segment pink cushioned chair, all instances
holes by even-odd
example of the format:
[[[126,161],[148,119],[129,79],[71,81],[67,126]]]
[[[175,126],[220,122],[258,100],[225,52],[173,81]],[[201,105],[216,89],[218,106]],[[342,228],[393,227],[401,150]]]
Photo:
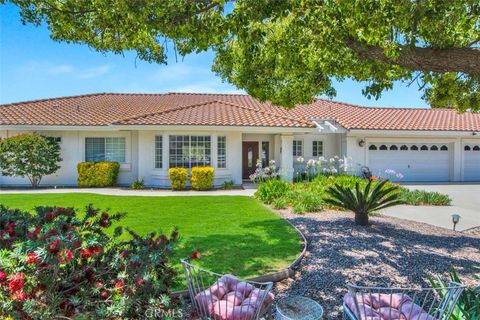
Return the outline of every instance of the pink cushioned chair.
[[[271,312],[274,296],[270,291],[273,285],[271,282],[263,283],[238,279],[238,278],[232,275],[222,275],[211,272],[195,266],[184,260],[182,260],[188,287],[190,297],[197,316],[200,319],[231,320],[252,320],[259,319],[263,316],[271,317]]]
[[[386,288],[364,287],[352,285],[347,285],[349,292],[345,295],[343,303],[344,319],[361,320],[448,320],[464,288],[460,284],[451,282],[449,287],[443,288]]]

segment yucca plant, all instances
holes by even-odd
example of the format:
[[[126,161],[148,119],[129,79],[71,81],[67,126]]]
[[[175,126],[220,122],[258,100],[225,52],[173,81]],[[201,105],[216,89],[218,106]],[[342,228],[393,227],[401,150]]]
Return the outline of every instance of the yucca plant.
[[[377,183],[370,180],[363,188],[357,181],[354,188],[348,188],[338,184],[326,190],[329,197],[325,199],[325,203],[338,207],[353,211],[355,214],[355,224],[364,226],[368,225],[369,219],[369,214],[385,208],[401,204],[404,202],[399,197],[399,188],[394,185],[385,185],[389,182],[385,180]]]

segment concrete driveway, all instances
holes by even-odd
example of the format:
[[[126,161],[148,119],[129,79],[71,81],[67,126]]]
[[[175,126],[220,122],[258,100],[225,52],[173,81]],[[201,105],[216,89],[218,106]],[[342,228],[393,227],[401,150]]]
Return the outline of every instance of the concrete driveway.
[[[450,229],[453,227],[451,216],[454,213],[462,215],[456,229],[460,231],[475,227],[480,226],[480,184],[457,184],[451,183],[449,184],[413,184],[404,186],[410,189],[421,189],[429,191],[434,191],[449,195],[452,200],[452,205],[444,207],[430,206],[398,206],[384,210],[382,214],[415,221],[422,222]]]

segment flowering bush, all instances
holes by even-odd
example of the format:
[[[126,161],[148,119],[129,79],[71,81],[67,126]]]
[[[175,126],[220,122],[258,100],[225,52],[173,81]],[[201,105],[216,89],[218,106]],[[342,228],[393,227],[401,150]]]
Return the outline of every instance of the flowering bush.
[[[27,319],[46,319],[61,318],[102,319],[141,318],[148,312],[169,312],[175,307],[169,296],[169,290],[175,277],[175,271],[169,267],[168,261],[178,236],[176,228],[170,236],[152,234],[142,237],[127,229],[129,237],[125,236],[121,227],[115,228],[111,236],[105,229],[122,218],[123,214],[115,214],[111,215],[88,206],[84,215],[78,216],[73,208],[49,207],[37,207],[35,216],[18,210],[8,209],[0,205],[0,318]]]
[[[307,162],[303,157],[299,157],[295,160],[299,166],[299,170],[295,171],[294,180],[296,182],[305,181],[303,180],[311,181],[320,174],[332,175],[345,174],[349,174],[349,169],[348,162],[352,160],[352,157],[341,158],[337,156],[327,159],[322,156],[317,159],[309,159]]]
[[[276,179],[279,175],[278,169],[277,169],[276,165],[275,160],[271,160],[269,161],[269,165],[267,167],[263,167],[261,159],[258,159],[256,165],[256,169],[254,173],[250,175],[250,180],[253,182],[257,183],[266,181],[270,179]]]

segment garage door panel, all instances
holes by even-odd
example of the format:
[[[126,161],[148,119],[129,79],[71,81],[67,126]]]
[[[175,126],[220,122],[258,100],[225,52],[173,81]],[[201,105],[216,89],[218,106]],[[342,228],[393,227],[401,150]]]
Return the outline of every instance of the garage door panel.
[[[412,144],[401,143],[394,144],[400,149],[400,146],[407,146],[408,150],[389,150],[393,144],[385,143],[375,144],[378,150],[369,150],[369,167],[373,174],[391,179],[395,181],[450,181],[450,153],[446,145],[434,144],[416,144],[417,150],[411,150]],[[388,170],[392,170],[403,175],[401,179],[393,175],[385,173]],[[379,145],[386,145],[388,150],[379,150]],[[428,146],[428,150],[419,150],[424,145]],[[435,146],[437,150],[431,150],[432,146]],[[448,150],[440,150],[442,148]]]
[[[477,182],[480,181],[480,145],[470,144],[464,145],[464,181],[473,181]]]

